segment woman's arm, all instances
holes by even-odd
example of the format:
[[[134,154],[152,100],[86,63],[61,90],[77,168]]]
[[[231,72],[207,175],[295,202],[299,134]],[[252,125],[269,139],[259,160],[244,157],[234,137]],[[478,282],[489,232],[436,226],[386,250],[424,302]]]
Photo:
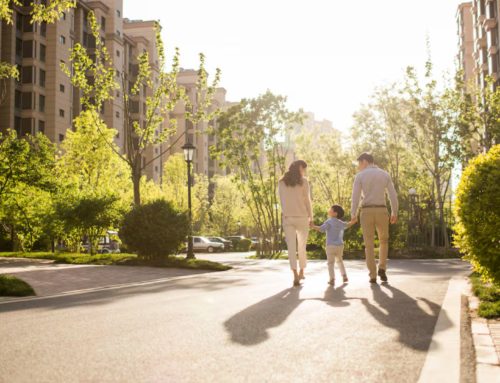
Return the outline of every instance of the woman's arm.
[[[310,222],[312,222],[313,218],[313,214],[311,198],[310,193],[310,188],[308,180],[305,178],[303,179],[304,197],[307,211]]]

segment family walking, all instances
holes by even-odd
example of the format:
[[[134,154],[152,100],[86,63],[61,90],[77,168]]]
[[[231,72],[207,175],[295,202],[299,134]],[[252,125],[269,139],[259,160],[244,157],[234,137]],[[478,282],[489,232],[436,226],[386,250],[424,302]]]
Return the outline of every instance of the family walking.
[[[397,223],[398,204],[397,195],[391,178],[389,174],[375,165],[373,156],[368,153],[363,153],[357,158],[359,171],[356,176],[353,184],[350,222],[341,221],[344,216],[344,209],[338,205],[333,205],[328,211],[329,218],[320,226],[314,225],[309,183],[305,176],[307,167],[307,163],[301,160],[294,161],[279,182],[278,188],[282,209],[283,225],[288,251],[289,260],[294,279],[294,285],[299,286],[301,280],[305,278],[304,271],[307,264],[306,247],[309,230],[313,229],[326,234],[326,251],[328,263],[329,281],[331,285],[335,285],[335,275],[334,268],[336,261],[344,283],[349,281],[343,262],[343,235],[345,230],[358,222],[358,210],[364,243],[366,262],[369,272],[369,283],[376,283],[378,275],[383,282],[387,282],[387,267],[389,232],[389,223],[393,224]],[[376,262],[374,249],[375,232],[377,232],[379,243],[379,254],[378,271]],[[391,210],[390,216],[386,205],[386,193],[388,194]]]

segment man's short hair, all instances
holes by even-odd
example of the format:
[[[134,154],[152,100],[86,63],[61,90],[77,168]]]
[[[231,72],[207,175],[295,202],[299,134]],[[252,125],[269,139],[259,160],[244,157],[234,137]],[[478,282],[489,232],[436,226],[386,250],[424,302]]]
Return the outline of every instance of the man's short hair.
[[[374,157],[370,153],[364,152],[357,158],[357,161],[361,161],[366,160],[368,163],[373,164],[374,162]]]
[[[344,209],[339,205],[336,204],[331,206],[332,210],[337,213],[337,218],[339,219],[343,218],[345,213],[344,214]]]

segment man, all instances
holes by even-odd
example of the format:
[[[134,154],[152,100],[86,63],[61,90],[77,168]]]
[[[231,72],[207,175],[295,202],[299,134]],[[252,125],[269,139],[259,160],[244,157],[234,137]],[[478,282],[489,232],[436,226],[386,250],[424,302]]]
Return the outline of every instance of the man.
[[[374,252],[374,245],[375,229],[377,232],[380,244],[379,251],[379,260],[378,275],[384,283],[388,281],[386,272],[387,268],[389,229],[389,222],[394,225],[397,221],[398,207],[397,195],[390,175],[375,165],[373,156],[368,153],[363,153],[357,158],[359,171],[354,180],[352,195],[351,216],[352,218],[351,223],[356,223],[358,210],[360,206],[360,221],[364,239],[366,263],[369,270],[370,279],[370,283],[377,283],[377,269]],[[386,199],[385,197],[386,191],[389,197],[391,208],[391,214],[390,219],[386,204]]]

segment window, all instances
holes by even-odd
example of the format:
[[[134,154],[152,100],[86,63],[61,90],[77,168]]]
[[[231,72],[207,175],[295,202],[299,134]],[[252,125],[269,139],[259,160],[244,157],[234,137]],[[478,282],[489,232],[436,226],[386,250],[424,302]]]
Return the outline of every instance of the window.
[[[42,44],[40,44],[40,60],[43,62],[47,61],[46,60],[46,46]]]
[[[34,24],[31,24],[29,18],[27,17],[23,17],[23,32],[33,32],[33,30]]]
[[[65,115],[65,111],[63,109],[59,109],[59,115],[60,117],[64,117]]]
[[[30,84],[34,82],[33,73],[33,67],[31,66],[24,66],[26,67],[22,67],[22,72],[21,70],[22,78],[22,83],[25,84]]]
[[[39,95],[39,111],[41,112],[45,112],[45,96],[43,95]]]
[[[65,45],[66,41],[66,40],[65,36],[61,35],[60,34],[59,41],[61,45]]]
[[[61,14],[63,20],[66,20],[66,14],[67,13],[63,12]]]
[[[45,70],[40,69],[39,72],[39,84],[41,87],[45,87],[45,84],[46,74]]]
[[[21,126],[22,122],[21,117],[17,116],[15,116],[14,119],[14,128],[18,134],[19,136],[21,132]]]
[[[201,243],[201,239],[197,237],[196,237],[193,239],[194,243]]]
[[[46,22],[42,22],[40,25],[40,35],[44,37],[46,36],[46,30],[47,26]]]
[[[22,57],[23,53],[23,41],[21,39],[17,38],[16,39],[16,56],[21,57]]]
[[[22,92],[18,90],[15,90],[15,101],[14,105],[16,109],[21,109],[22,105]]]
[[[59,142],[62,142],[63,141],[65,137],[64,138],[64,134],[59,134]]]
[[[158,173],[158,166],[155,166],[155,172]]]
[[[65,91],[65,86],[62,84],[60,84],[59,88],[61,93],[64,93]]]
[[[116,97],[119,98],[120,96],[120,92],[118,91],[116,91]]]
[[[116,33],[118,36],[121,36],[121,34],[119,30],[117,30]]]
[[[116,118],[120,118],[120,113],[121,112],[117,111],[115,113]]]
[[[38,125],[38,132],[43,133],[45,133],[45,121],[39,120]]]
[[[23,28],[23,15],[19,13],[17,13],[16,16],[16,29],[18,32],[22,32]]]
[[[120,74],[121,74],[119,70],[116,70],[116,77],[119,78],[120,78]]]
[[[103,30],[104,32],[106,24],[106,19],[103,17],[101,17],[101,30]]]
[[[33,93],[31,92],[23,92],[22,95],[22,109],[24,110],[28,110],[32,109],[33,105]]]
[[[120,51],[118,50],[116,50],[116,56],[119,57],[120,57]]]
[[[117,17],[120,18],[121,16],[121,11],[120,10],[116,10]]]
[[[32,129],[33,123],[33,119],[31,118],[22,118],[21,127],[21,133],[20,131],[21,136],[24,136],[28,134],[32,134],[33,133]]]
[[[22,48],[23,54],[23,58],[32,58],[33,56],[33,40],[29,40],[27,41],[23,41]]]

